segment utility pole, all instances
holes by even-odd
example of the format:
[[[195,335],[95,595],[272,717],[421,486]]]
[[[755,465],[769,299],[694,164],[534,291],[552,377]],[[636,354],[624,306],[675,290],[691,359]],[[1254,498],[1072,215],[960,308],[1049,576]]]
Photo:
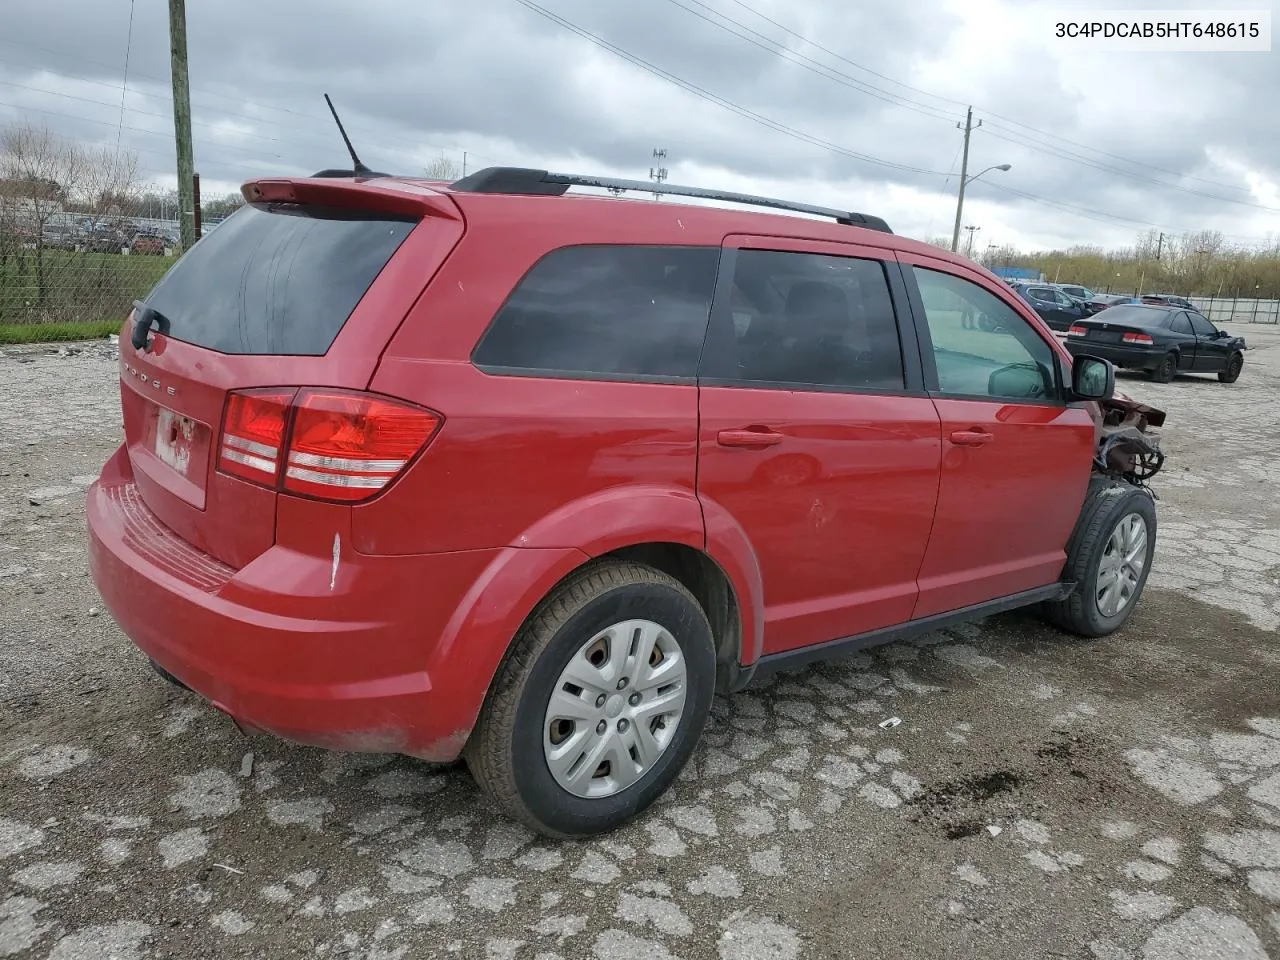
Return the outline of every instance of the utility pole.
[[[971,259],[974,241],[974,237],[977,231],[981,230],[980,226],[970,225],[966,225],[964,229],[968,232],[968,236],[965,256]]]
[[[1158,243],[1156,258],[1158,260],[1162,259],[1161,258],[1163,243],[1163,232],[1159,232]]]
[[[967,111],[966,120],[963,127],[964,136],[962,165],[956,214],[951,249],[953,253],[958,250],[959,235],[961,224],[962,211],[967,180],[967,168],[971,133],[974,128],[971,106]],[[981,126],[982,121],[979,119],[977,126]],[[957,123],[957,129],[961,125]]]
[[[194,196],[194,164],[192,142],[185,7],[185,0],[169,0],[169,18],[171,49],[171,75],[177,162],[177,174],[179,201],[178,217],[182,247],[186,251],[196,240]]]
[[[655,167],[651,167],[649,175],[651,179],[660,184],[667,178],[668,172],[666,168],[660,165],[666,157],[668,152],[663,148],[658,148],[653,151],[653,159],[658,165]],[[660,200],[662,195],[656,192],[654,194],[655,200]]]

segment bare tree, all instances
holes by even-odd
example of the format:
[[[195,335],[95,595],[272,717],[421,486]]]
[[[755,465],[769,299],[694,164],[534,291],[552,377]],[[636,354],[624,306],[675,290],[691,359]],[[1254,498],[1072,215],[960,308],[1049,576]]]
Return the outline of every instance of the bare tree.
[[[202,214],[205,221],[210,222],[219,220],[233,213],[246,203],[242,193],[236,192],[206,200],[202,206]]]
[[[35,306],[38,311],[46,298],[48,284],[44,252],[46,229],[53,219],[62,213],[70,194],[72,185],[83,173],[82,160],[71,143],[44,128],[27,123],[0,130],[0,177],[4,185],[0,192],[3,197],[3,230],[6,242],[15,258],[15,282],[19,284],[26,271],[25,250],[34,249]]]
[[[458,179],[461,174],[460,168],[456,162],[442,151],[440,155],[425,167],[424,172],[426,179],[432,180],[451,181]]]
[[[50,236],[58,236],[57,224],[68,225],[71,209],[99,216],[117,212],[139,194],[138,161],[133,152],[88,147],[28,122],[0,129],[0,275],[19,295],[2,305],[1,313],[15,312],[38,319],[49,314],[50,284],[47,249]],[[33,259],[34,271],[27,265]]]
[[[26,124],[0,130],[0,197],[6,224],[15,229],[25,227],[23,234],[41,228],[55,215],[61,213],[68,196],[69,182],[79,174],[78,159],[68,143],[55,136],[46,129]]]

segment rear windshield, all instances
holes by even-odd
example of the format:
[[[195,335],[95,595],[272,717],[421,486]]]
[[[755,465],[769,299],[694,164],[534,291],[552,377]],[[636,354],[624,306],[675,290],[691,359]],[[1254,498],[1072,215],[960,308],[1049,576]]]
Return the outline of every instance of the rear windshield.
[[[1123,323],[1133,325],[1160,326],[1169,315],[1169,311],[1165,308],[1126,304],[1109,307],[1104,312],[1094,315],[1100,322],[1115,323]]]
[[[170,321],[169,335],[179,340],[227,354],[324,355],[358,303],[417,222],[417,219],[313,206],[255,204],[243,207],[195,244],[151,292],[145,302]]]

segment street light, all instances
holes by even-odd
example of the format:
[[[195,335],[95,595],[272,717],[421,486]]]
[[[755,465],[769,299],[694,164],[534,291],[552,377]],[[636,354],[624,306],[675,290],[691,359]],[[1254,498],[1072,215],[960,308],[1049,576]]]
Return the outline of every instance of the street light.
[[[1006,172],[1011,169],[1011,164],[1005,163],[986,168],[978,173],[970,176],[962,175],[959,189],[956,215],[951,248],[952,252],[957,252],[965,190],[966,186],[988,172],[995,170]]]

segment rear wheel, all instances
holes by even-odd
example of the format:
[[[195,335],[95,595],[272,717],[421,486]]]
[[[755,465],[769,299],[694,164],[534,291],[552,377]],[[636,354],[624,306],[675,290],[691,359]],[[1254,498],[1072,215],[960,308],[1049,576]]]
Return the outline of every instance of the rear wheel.
[[[1242,370],[1243,364],[1243,357],[1241,353],[1235,352],[1229,358],[1226,366],[1223,371],[1218,374],[1218,379],[1224,383],[1234,383],[1238,378]]]
[[[478,785],[508,815],[551,837],[584,837],[615,829],[653,804],[684,767],[704,727],[714,691],[715,657],[711,628],[697,600],[678,581],[652,568],[630,562],[608,562],[586,568],[562,584],[542,603],[522,629],[500,669],[464,756]]]
[[[1118,630],[1129,618],[1144,589],[1154,554],[1157,522],[1153,499],[1146,491],[1118,480],[1096,483],[1091,489],[1069,543],[1063,579],[1077,584],[1075,591],[1064,600],[1044,605],[1046,618],[1057,626],[1084,637],[1101,637]]]
[[[1165,355],[1157,366],[1149,372],[1151,379],[1160,383],[1170,383],[1174,378],[1177,371],[1177,358],[1175,354],[1171,353]]]

